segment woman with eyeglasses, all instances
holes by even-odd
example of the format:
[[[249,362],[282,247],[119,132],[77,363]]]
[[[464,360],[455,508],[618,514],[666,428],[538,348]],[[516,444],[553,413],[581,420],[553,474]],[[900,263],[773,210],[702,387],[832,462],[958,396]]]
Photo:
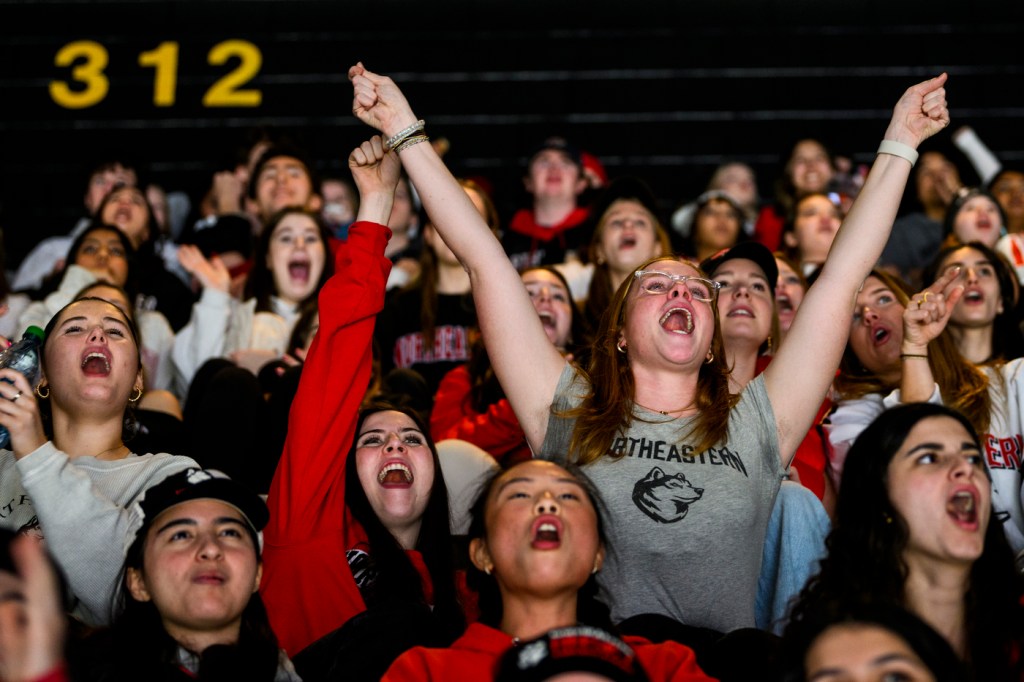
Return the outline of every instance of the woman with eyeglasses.
[[[948,124],[943,76],[910,88],[897,104],[879,156],[817,282],[803,302],[787,342],[767,370],[736,396],[730,390],[715,302],[719,286],[692,264],[668,256],[646,262],[618,287],[598,331],[588,372],[575,369],[552,347],[512,265],[429,145],[413,143],[417,118],[394,82],[356,65],[348,72],[355,89],[354,113],[400,147],[400,160],[418,189],[440,232],[470,273],[480,325],[494,367],[534,452],[544,459],[581,465],[607,502],[606,519],[614,549],[598,579],[614,622],[644,614],[660,614],[690,625],[722,631],[753,626],[755,596],[766,524],[783,474],[832,381],[845,342],[834,330],[848,324],[854,295],[884,245],[910,171],[913,148]]]

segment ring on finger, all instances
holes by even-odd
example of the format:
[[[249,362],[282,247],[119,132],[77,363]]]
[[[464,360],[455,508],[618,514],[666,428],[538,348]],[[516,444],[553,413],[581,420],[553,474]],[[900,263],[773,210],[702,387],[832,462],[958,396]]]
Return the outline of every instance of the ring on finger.
[[[12,402],[16,402],[21,396],[23,392],[19,389],[18,391],[14,396],[9,399]]]

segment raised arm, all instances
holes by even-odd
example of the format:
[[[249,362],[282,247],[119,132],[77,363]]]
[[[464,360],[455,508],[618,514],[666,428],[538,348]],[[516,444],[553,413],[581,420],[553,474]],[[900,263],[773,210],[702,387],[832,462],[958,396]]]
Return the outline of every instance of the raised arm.
[[[928,344],[945,329],[956,304],[965,289],[959,281],[960,267],[951,269],[927,288],[912,298],[903,315],[904,334],[900,352],[902,369],[900,398],[903,403],[928,401],[934,391],[935,382],[928,355]]]
[[[415,144],[400,150],[400,159],[417,191],[436,229],[469,273],[480,327],[495,371],[532,447],[539,448],[546,432],[550,405],[565,361],[548,339],[518,274],[470,200],[430,144]],[[360,63],[349,70],[354,89],[353,111],[361,120],[379,130],[389,139],[417,121],[406,99],[391,79],[369,72]]]
[[[264,575],[261,590],[273,626],[285,649],[293,654],[366,608],[345,559],[351,536],[361,533],[345,510],[345,460],[353,440],[358,410],[370,381],[374,320],[382,308],[390,261],[383,255],[390,233],[386,226],[400,167],[393,154],[384,154],[379,137],[353,151],[348,161],[361,196],[359,213],[346,241],[337,251],[335,272],[319,294],[320,327],[309,350],[289,416],[288,436],[269,493],[270,522],[265,530]]]
[[[834,376],[847,340],[856,292],[879,257],[890,233],[919,144],[949,124],[945,95],[946,73],[938,77],[911,87],[898,101],[884,139],[889,145],[881,148],[862,189],[836,236],[819,278],[807,293],[785,343],[764,374],[766,387],[777,420],[782,463],[787,466],[810,424]]]

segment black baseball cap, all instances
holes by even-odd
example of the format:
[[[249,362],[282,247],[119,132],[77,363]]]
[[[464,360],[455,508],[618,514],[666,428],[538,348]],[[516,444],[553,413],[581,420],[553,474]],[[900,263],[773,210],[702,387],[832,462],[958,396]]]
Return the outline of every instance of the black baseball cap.
[[[169,476],[159,483],[146,490],[143,495],[135,504],[133,510],[142,523],[132,542],[145,532],[159,514],[178,504],[197,499],[212,499],[220,501],[236,509],[243,517],[263,546],[260,533],[269,521],[269,511],[267,505],[259,495],[219,471],[210,469],[189,468]]]
[[[726,261],[734,259],[746,259],[754,262],[761,268],[765,275],[771,288],[773,297],[778,275],[778,266],[772,253],[762,244],[752,241],[741,242],[729,249],[725,249],[704,260],[700,264],[700,269],[713,279],[715,271]]]
[[[546,150],[554,150],[566,154],[573,163],[582,168],[582,156],[580,150],[576,147],[568,142],[565,138],[558,136],[553,136],[547,138],[542,142],[531,150],[528,159],[528,166],[532,162],[537,155]]]

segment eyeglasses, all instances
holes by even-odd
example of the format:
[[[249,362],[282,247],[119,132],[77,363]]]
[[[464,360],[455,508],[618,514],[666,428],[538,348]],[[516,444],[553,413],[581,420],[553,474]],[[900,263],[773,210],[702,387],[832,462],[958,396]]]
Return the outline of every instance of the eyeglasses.
[[[685,285],[693,299],[705,302],[714,302],[722,285],[718,282],[692,276],[677,275],[655,270],[641,270],[634,273],[641,289],[647,294],[664,294],[670,291],[677,283]]]

